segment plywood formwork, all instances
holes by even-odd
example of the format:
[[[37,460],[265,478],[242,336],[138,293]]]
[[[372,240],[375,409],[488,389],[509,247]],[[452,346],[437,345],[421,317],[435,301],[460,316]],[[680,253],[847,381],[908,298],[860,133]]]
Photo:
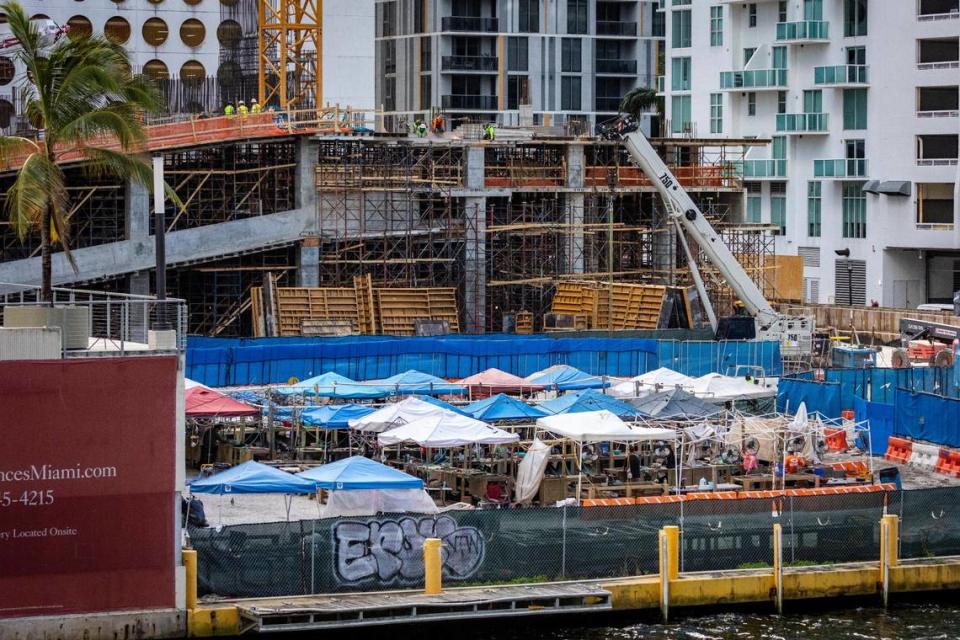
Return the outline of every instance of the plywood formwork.
[[[587,328],[601,330],[623,330],[656,329],[660,324],[666,290],[666,286],[641,284],[597,282],[559,282],[551,306],[551,313],[587,318]]]
[[[408,289],[384,288],[375,290],[381,332],[385,335],[400,335],[411,336],[416,334],[416,320],[445,320],[451,333],[459,333],[459,314],[456,299],[456,288],[426,288]]]

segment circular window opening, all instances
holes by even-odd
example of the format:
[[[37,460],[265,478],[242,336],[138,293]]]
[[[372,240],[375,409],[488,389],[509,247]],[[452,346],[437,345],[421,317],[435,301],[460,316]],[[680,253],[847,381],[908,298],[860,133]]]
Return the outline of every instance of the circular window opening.
[[[221,22],[217,29],[217,37],[219,42],[222,46],[231,48],[235,47],[239,44],[242,37],[242,27],[237,21],[231,20],[226,20]]]
[[[4,99],[0,99],[0,128],[7,128],[10,126],[12,118],[14,114],[14,107],[12,103]]]
[[[124,18],[119,16],[115,16],[108,19],[105,23],[104,32],[105,37],[110,41],[117,44],[122,44],[128,41],[131,34],[131,28],[129,22]]]
[[[201,0],[184,0],[185,3],[190,6],[195,6],[200,4]]]
[[[163,0],[150,0],[148,1],[152,4],[159,4],[163,2]]]
[[[47,20],[51,19],[45,14],[34,14],[30,19],[30,21]]]
[[[241,69],[238,63],[234,61],[224,61],[219,67],[217,73],[217,80],[221,87],[233,87],[238,84],[241,76]]]
[[[144,40],[148,45],[155,46],[161,45],[168,39],[169,31],[167,24],[160,18],[154,17],[149,19],[143,24],[142,31],[142,35]]]
[[[154,59],[147,62],[143,67],[143,74],[148,78],[154,81],[169,80],[169,72],[165,63],[160,60]]]
[[[93,30],[91,21],[86,17],[81,15],[76,15],[68,19],[69,32],[68,33],[69,37],[74,38],[88,37],[91,35]]]
[[[183,43],[190,47],[196,47],[201,45],[205,37],[205,25],[199,20],[191,18],[183,22],[180,28],[180,36]]]
[[[224,6],[229,7],[233,7],[237,5],[238,1],[239,0],[220,0],[220,3]]]
[[[7,57],[0,57],[0,85],[7,85],[12,81],[15,75],[15,66],[12,60]]]
[[[8,22],[7,14],[2,12],[0,12],[0,24],[7,24]]]
[[[186,84],[195,85],[200,84],[204,79],[206,74],[205,69],[200,62],[191,60],[183,64],[180,70],[180,80]]]

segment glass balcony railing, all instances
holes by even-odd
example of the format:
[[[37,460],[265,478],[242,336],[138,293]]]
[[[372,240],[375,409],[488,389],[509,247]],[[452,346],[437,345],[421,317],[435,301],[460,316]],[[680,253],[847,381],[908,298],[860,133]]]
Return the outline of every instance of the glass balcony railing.
[[[829,23],[824,21],[801,21],[799,22],[781,22],[776,25],[776,37],[777,41],[797,41],[828,40]]]
[[[866,85],[868,82],[868,67],[865,65],[836,65],[832,66],[819,66],[814,69],[816,85]]]
[[[494,17],[449,16],[441,18],[441,29],[444,31],[469,32],[477,32],[496,33],[498,30],[498,18]]]
[[[442,56],[441,63],[442,70],[459,71],[473,71],[496,72],[498,69],[498,58],[495,56]]]
[[[758,70],[730,71],[721,72],[720,83],[721,89],[752,89],[775,88],[785,88],[787,84],[787,69],[762,69]]]
[[[786,169],[787,161],[784,159],[755,159],[751,160],[744,160],[741,166],[742,178],[778,178],[786,176]]]
[[[600,59],[596,59],[596,73],[602,73],[635,75],[637,71],[637,60]]]
[[[862,178],[867,176],[867,159],[822,159],[820,160],[814,160],[814,177],[823,178]]]
[[[446,109],[467,109],[491,111],[498,110],[498,100],[496,96],[482,95],[442,95],[442,106]]]
[[[596,24],[596,35],[601,36],[637,36],[637,22],[623,21],[606,21],[598,20]]]
[[[777,114],[776,121],[776,130],[779,132],[826,132],[828,129],[828,114],[822,113],[798,113],[796,114]]]

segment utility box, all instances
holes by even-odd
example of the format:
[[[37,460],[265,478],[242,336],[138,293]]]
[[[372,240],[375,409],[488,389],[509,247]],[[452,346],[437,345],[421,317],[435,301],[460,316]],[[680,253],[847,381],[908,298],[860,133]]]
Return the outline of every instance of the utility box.
[[[876,366],[876,350],[869,348],[837,345],[832,348],[831,355],[832,366],[839,368],[854,368],[859,369],[868,368],[872,368]]]
[[[37,360],[60,359],[62,354],[61,330],[56,327],[39,327],[7,328],[0,328],[0,360]]]

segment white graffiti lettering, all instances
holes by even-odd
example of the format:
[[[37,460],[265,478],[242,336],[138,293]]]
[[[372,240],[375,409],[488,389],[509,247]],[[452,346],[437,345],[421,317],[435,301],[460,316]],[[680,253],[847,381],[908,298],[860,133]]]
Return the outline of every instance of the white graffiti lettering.
[[[422,579],[424,570],[422,545],[427,538],[438,538],[442,540],[441,554],[444,576],[460,581],[474,575],[483,562],[485,545],[481,532],[473,527],[458,527],[455,521],[447,516],[418,518],[406,517],[396,520],[340,521],[333,528],[334,554],[334,568],[337,578],[346,583],[375,582],[383,584],[396,583],[411,583]]]

